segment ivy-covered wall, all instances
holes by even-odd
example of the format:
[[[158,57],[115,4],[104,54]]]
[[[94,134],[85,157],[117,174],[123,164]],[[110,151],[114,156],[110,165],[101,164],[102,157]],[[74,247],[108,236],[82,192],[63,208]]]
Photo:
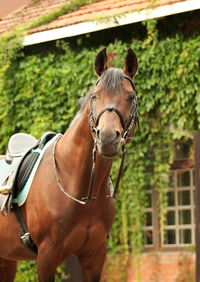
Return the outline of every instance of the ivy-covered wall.
[[[6,144],[10,135],[17,132],[27,132],[38,138],[46,131],[51,130],[64,133],[78,108],[77,102],[80,97],[85,95],[96,81],[96,77],[93,70],[93,64],[97,51],[106,45],[110,65],[123,68],[124,59],[128,48],[132,48],[138,56],[139,64],[139,71],[135,81],[139,103],[139,111],[141,131],[136,130],[132,141],[128,146],[124,174],[120,186],[119,197],[121,201],[117,203],[117,213],[109,241],[110,253],[123,252],[127,258],[131,246],[134,253],[139,253],[142,249],[142,229],[144,218],[142,210],[145,205],[145,188],[150,185],[154,185],[159,197],[161,224],[164,220],[166,197],[166,183],[162,176],[168,172],[170,164],[173,158],[172,143],[174,139],[186,138],[193,135],[193,131],[200,128],[200,29],[197,11],[185,14],[172,16],[158,21],[151,21],[77,37],[71,39],[19,49],[9,53],[9,61],[3,53],[4,64],[1,63],[0,82],[0,146],[1,154],[5,153]],[[119,164],[117,159],[113,168],[113,180]]]

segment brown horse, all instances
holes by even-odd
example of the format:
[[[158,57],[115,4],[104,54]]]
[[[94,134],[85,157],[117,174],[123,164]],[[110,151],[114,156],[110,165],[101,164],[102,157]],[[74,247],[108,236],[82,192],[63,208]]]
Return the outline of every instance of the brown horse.
[[[104,48],[97,55],[95,61],[95,70],[99,78],[92,91],[83,98],[81,107],[65,134],[53,144],[49,146],[45,152],[32,184],[25,204],[20,208],[24,219],[33,240],[37,246],[38,254],[36,255],[24,246],[19,239],[19,227],[14,214],[11,210],[7,217],[0,216],[0,282],[9,282],[14,280],[18,260],[37,260],[38,281],[49,282],[54,280],[56,268],[72,255],[77,256],[82,272],[83,281],[99,281],[106,254],[106,240],[111,228],[115,213],[115,205],[113,197],[107,197],[110,193],[109,175],[114,157],[119,153],[121,143],[125,143],[132,134],[135,126],[136,108],[136,95],[132,79],[137,71],[138,65],[135,53],[129,48],[126,58],[124,70],[113,68],[107,68],[107,62],[106,49]],[[92,152],[96,150],[93,156],[96,160],[95,165],[95,176],[91,182],[92,160]],[[91,190],[89,199],[95,196],[95,200],[84,199],[88,194],[89,186]]]

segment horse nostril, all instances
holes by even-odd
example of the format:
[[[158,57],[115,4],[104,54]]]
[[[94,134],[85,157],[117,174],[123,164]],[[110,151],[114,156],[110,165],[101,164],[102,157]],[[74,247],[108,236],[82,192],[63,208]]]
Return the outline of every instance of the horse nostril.
[[[96,131],[96,137],[99,142],[106,143],[113,143],[113,145],[116,141],[118,144],[121,135],[120,131],[116,130],[114,130],[114,129],[110,131],[109,129],[109,131],[98,129]]]
[[[98,128],[96,133],[97,135],[97,136],[98,138],[100,134],[100,130]]]
[[[116,134],[116,138],[119,138],[120,137],[120,133],[117,129]]]

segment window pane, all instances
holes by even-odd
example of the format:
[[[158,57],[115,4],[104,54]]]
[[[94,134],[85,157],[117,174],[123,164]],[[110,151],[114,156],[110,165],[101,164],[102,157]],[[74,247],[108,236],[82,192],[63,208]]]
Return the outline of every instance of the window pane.
[[[175,193],[170,191],[170,192],[167,193],[168,201],[167,207],[168,206],[175,206]]]
[[[187,159],[189,157],[190,153],[190,144],[188,143],[178,143],[177,145],[176,143],[175,150],[175,159]]]
[[[193,177],[193,184],[195,187],[195,171],[194,169],[192,173]]]
[[[165,242],[163,243],[168,244],[175,244],[176,242],[176,235],[175,230],[166,230],[165,237]]]
[[[179,230],[179,243],[182,244],[188,244],[192,242],[191,239],[191,230],[189,229],[181,229],[183,230]]]
[[[153,231],[151,230],[145,230],[144,233],[144,244],[148,245],[152,245],[153,243]]]
[[[175,225],[175,211],[168,211],[167,214],[167,223],[166,221],[167,225]]]
[[[186,187],[190,186],[190,171],[185,171],[187,172],[179,173],[178,176],[178,187]]]
[[[191,224],[191,210],[179,210],[179,224]]]
[[[145,226],[152,226],[152,212],[148,212],[144,213],[146,214],[145,222]]]
[[[178,194],[178,205],[190,205],[190,191],[179,191]]]

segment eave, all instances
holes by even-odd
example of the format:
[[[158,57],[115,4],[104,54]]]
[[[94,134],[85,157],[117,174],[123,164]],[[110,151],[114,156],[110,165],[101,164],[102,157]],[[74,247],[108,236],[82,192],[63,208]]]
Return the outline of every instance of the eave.
[[[44,31],[34,33],[27,35],[23,38],[23,45],[25,46],[37,44],[55,40],[71,37],[102,30],[134,23],[139,22],[150,19],[156,19],[167,16],[175,14],[182,13],[195,10],[200,9],[200,0],[187,0],[185,1],[179,2],[171,4],[153,8],[145,9],[140,11],[136,11],[128,13],[121,15],[117,15],[112,17],[95,20],[91,21],[87,21],[76,24]]]

